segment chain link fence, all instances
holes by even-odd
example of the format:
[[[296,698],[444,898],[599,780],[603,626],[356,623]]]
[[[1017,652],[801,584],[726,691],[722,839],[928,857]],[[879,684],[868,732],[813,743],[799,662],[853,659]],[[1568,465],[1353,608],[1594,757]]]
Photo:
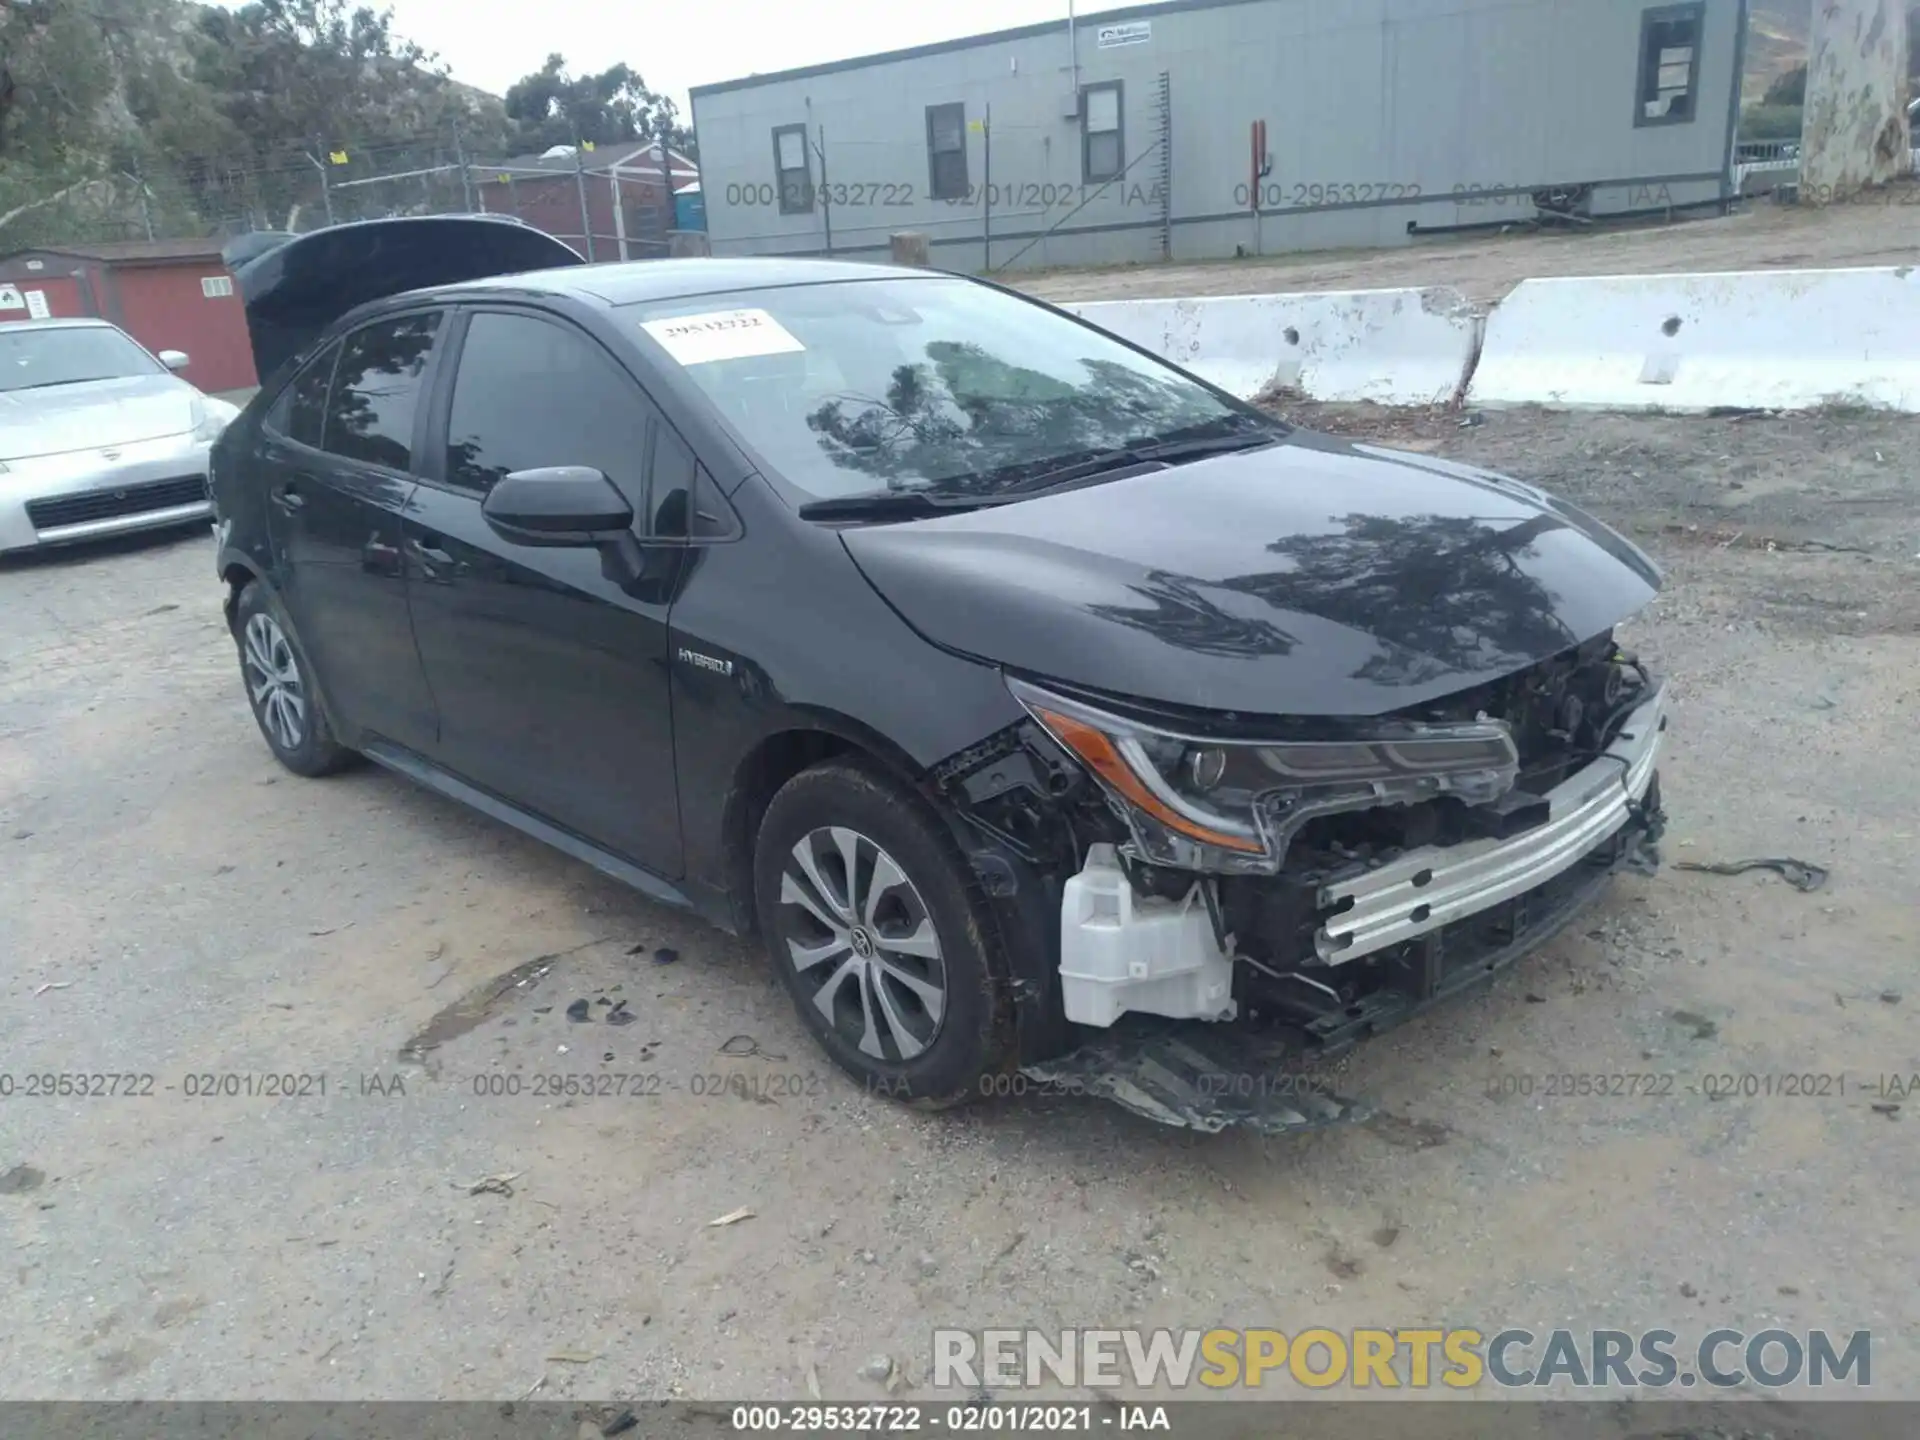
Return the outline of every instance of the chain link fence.
[[[624,142],[550,157],[474,155],[454,133],[360,146],[349,142],[320,142],[237,159],[197,156],[148,159],[79,176],[15,176],[0,207],[0,253],[32,246],[213,237],[224,240],[253,231],[301,233],[331,224],[390,217],[487,213],[511,216],[555,235],[592,260],[649,258],[670,254],[676,225],[674,191],[695,177],[690,163],[669,151]]]

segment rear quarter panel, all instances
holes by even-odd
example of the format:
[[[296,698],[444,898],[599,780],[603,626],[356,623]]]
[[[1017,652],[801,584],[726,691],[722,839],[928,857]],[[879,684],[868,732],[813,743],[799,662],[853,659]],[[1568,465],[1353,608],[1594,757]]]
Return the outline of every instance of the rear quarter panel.
[[[253,457],[260,439],[259,428],[266,396],[256,396],[213,445],[210,455],[210,488],[215,508],[215,526],[218,543],[216,566],[222,577],[231,576],[237,567],[273,582],[275,569],[266,510],[265,486]]]

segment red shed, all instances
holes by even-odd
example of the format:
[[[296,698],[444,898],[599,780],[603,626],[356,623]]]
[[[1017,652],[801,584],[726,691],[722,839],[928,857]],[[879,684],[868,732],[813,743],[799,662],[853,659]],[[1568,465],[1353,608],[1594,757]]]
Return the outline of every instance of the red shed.
[[[232,276],[221,260],[221,243],[213,238],[64,245],[0,255],[0,320],[57,317],[99,317],[120,326],[150,350],[177,349],[191,357],[183,376],[206,392],[228,391],[257,384],[243,307]]]

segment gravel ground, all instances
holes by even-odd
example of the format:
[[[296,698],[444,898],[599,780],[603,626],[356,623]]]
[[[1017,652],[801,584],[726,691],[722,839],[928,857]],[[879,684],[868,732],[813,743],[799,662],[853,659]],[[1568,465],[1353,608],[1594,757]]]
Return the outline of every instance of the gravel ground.
[[[1560,490],[1632,533],[1669,569],[1668,590],[1627,637],[1674,677],[1678,705],[1665,772],[1670,861],[1789,855],[1832,868],[1827,889],[1802,894],[1771,874],[1625,876],[1583,923],[1491,985],[1361,1049],[1341,1085],[1380,1104],[1375,1122],[1279,1141],[1163,1130],[1101,1103],[1028,1098],[927,1118],[863,1095],[818,1058],[756,955],[515,834],[372,769],[308,783],[277,770],[244,709],[204,535],[0,564],[0,1071],[152,1075],[150,1095],[0,1100],[0,1398],[519,1398],[672,1396],[881,1397],[867,1368],[888,1356],[923,1397],[934,1325],[1478,1326],[1873,1329],[1875,1394],[1920,1397],[1918,1100],[1888,1115],[1863,1083],[1920,1070],[1916,833],[1920,828],[1920,495],[1911,482],[1920,424],[1886,416],[1688,420],[1500,413],[1463,428],[1460,416],[1302,409],[1312,423],[1499,467]],[[1495,1098],[1525,1076],[1669,1073],[1674,1089],[1660,1098]],[[1703,1075],[1846,1074],[1845,1095],[1706,1099]],[[324,1097],[194,1097],[198,1075],[324,1076]],[[633,1074],[628,1098],[535,1098],[533,1075]]]
[[[1432,239],[1394,248],[1297,254],[1253,260],[1033,272],[1003,278],[1036,295],[1054,302],[1441,285],[1456,287],[1482,307],[1496,302],[1523,279],[1537,277],[1912,264],[1914,257],[1914,220],[1920,209],[1920,185],[1902,181],[1832,208],[1782,206],[1769,200],[1752,200],[1732,215],[1605,228],[1590,232],[1537,232],[1527,225],[1462,237]]]

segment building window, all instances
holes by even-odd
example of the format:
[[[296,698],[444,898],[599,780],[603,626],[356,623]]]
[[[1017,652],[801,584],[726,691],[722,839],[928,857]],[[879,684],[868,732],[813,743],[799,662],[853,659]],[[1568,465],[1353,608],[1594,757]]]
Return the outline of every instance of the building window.
[[[931,199],[939,200],[962,200],[967,196],[968,186],[964,103],[953,103],[926,107],[926,117]]]
[[[1083,180],[1088,183],[1101,183],[1119,178],[1124,171],[1122,111],[1122,87],[1119,81],[1083,87],[1081,102],[1083,157]]]
[[[233,295],[233,282],[230,276],[204,276],[200,282],[204,298],[225,298]]]
[[[1635,118],[1636,126],[1647,126],[1688,123],[1696,118],[1699,57],[1704,5],[1695,3],[1662,7],[1643,11]]]
[[[809,214],[814,207],[805,125],[790,125],[776,128],[772,131],[776,172],[776,184],[780,214]]]

